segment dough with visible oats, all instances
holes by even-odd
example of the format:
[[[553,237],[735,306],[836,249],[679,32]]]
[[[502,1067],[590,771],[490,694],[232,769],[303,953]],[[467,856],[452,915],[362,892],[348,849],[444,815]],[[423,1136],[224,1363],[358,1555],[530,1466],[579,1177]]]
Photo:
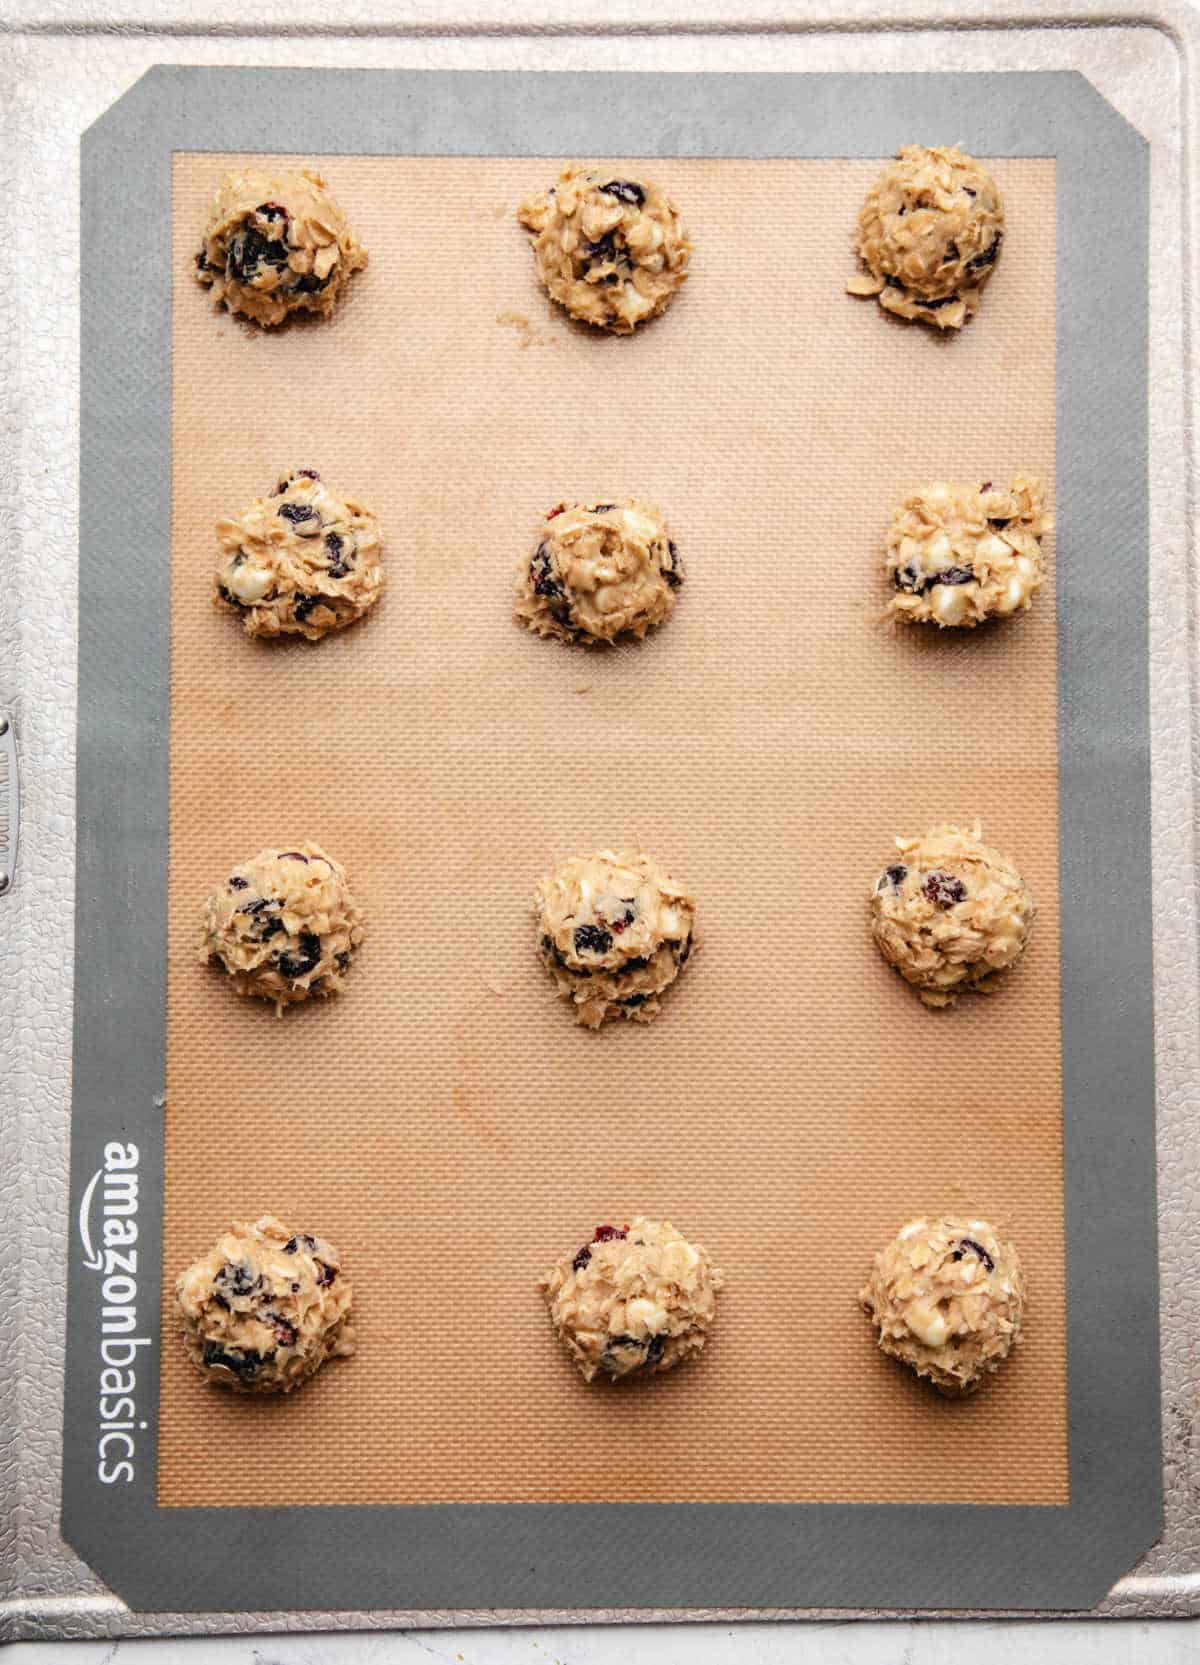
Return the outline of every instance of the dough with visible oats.
[[[1041,539],[1055,524],[1046,511],[1040,481],[1017,475],[1007,491],[994,489],[989,481],[979,487],[936,484],[913,493],[896,509],[888,541],[886,567],[897,592],[887,611],[910,622],[932,622],[944,627],[970,627],[1026,609],[1045,580]]]
[[[984,1220],[952,1217],[920,1218],[910,1221],[876,1258],[870,1278],[859,1298],[877,1331],[880,1349],[933,1383],[946,1397],[961,1397],[974,1392],[986,1377],[997,1370],[1021,1335],[1026,1283],[1016,1247]]]
[[[538,277],[552,298],[577,320],[618,333],[632,333],[636,326],[666,309],[686,279],[692,243],[672,201],[656,184],[619,177],[613,170],[568,163],[553,188],[528,198],[518,209],[518,219],[531,232]]]
[[[231,875],[210,894],[203,907],[199,956],[203,964],[215,959],[223,965],[239,994],[257,996],[273,1001],[279,1014],[284,1006],[341,992],[355,953],[363,940],[363,917],[349,889],[344,869],[315,844],[306,842],[297,848],[267,848],[235,867]]]
[[[930,1007],[952,1006],[965,989],[991,993],[996,977],[1016,963],[1026,947],[1036,912],[1033,896],[1012,860],[981,841],[981,827],[977,824],[970,830],[949,825],[936,826],[922,838],[896,838],[898,857],[880,873],[870,899],[872,929],[879,950]]]
[[[556,874],[541,881],[536,898],[539,951],[560,996],[571,1002],[576,1023],[593,1029],[618,1016],[649,1024],[660,1012],[659,998],[676,979],[692,954],[695,909],[686,887],[672,879],[649,855],[602,851],[570,858]]]
[[[991,275],[1000,252],[1004,233],[1004,208],[998,188],[986,169],[958,148],[905,146],[885,169],[868,196],[859,217],[856,251],[864,271],[847,281],[850,294],[877,297],[882,308],[902,318],[922,321],[943,330],[958,328],[979,309],[982,290]]]
[[[314,469],[299,469],[280,475],[270,496],[255,499],[238,517],[215,523],[221,554],[214,578],[214,600],[219,609],[239,616],[248,635],[266,637],[299,634],[313,641],[356,622],[376,604],[384,584],[379,523],[372,512],[326,487]]]
[[[202,244],[194,262],[198,281],[210,287],[214,303],[269,328],[300,311],[331,315],[345,290],[351,274],[367,265],[368,257],[319,173],[308,169],[277,174],[255,171],[226,175],[212,198]]]
[[[683,577],[682,562],[661,510],[634,497],[593,504],[560,503],[545,516],[546,525],[534,551],[517,566],[515,616],[532,631],[568,641],[591,644],[611,641],[625,633],[641,638],[670,615]]]
[[[656,1222],[638,1216],[627,1226],[600,1225],[589,1243],[564,1256],[539,1280],[556,1331],[587,1383],[601,1372],[612,1378],[660,1373],[701,1351],[715,1319],[716,1297],[724,1278],[702,1246],[690,1243],[668,1222]]]
[[[176,1308],[188,1357],[208,1381],[247,1394],[287,1393],[311,1377],[328,1358],[352,1355],[355,1339],[349,1323],[353,1288],[341,1269],[339,1255],[329,1243],[308,1233],[294,1233],[276,1217],[267,1214],[251,1225],[235,1221],[209,1252],[186,1269],[176,1282]]]

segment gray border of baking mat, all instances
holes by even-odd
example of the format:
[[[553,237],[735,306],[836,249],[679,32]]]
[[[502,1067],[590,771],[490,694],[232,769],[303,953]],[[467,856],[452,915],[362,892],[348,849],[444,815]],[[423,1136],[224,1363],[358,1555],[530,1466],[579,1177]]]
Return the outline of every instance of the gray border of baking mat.
[[[82,145],[82,373],[78,841],[71,1259],[64,1432],[64,1532],[75,1549],[136,1610],[804,1607],[1085,1610],[1095,1605],[1160,1532],[1161,1502],[1149,848],[1147,386],[1148,145],[1075,73],[892,75],[490,73],[157,67],[88,130]],[[174,151],[567,156],[609,154],[615,134],[622,154],[741,157],[884,157],[915,136],[989,156],[1055,156],[1058,199],[1058,636],[1070,1499],[1066,1507],[699,1504],[166,1509],[156,1506],[165,1028],[171,478],[171,158]],[[108,1472],[135,1441],[132,1481],[100,1482],[99,1350],[105,1282],[84,1263],[77,1212],[111,1142],[139,1147],[136,1427],[109,1431]],[[128,1304],[129,1284],[108,1285],[110,1302]]]

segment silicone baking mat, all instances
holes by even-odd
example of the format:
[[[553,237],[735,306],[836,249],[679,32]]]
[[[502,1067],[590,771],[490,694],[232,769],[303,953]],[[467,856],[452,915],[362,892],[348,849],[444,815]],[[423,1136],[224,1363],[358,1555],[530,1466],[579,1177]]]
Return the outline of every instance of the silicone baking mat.
[[[847,229],[878,162],[609,159],[617,177],[660,172],[687,213],[697,250],[692,279],[662,323],[626,342],[579,330],[537,292],[515,203],[558,171],[554,159],[329,158],[324,167],[373,262],[334,327],[263,339],[214,311],[192,276],[193,243],[220,170],[270,159],[180,155],[175,166],[170,903],[165,1264],[182,1267],[230,1216],[273,1210],[331,1236],[352,1266],[361,1298],[361,1355],[282,1407],[207,1392],[175,1345],[165,1349],[158,1497],[163,1504],[670,1501],[1067,1502],[1058,982],[1055,610],[1052,592],[1012,627],[962,640],[882,627],[881,543],[894,501],[926,477],[1054,476],[1054,163],[999,162],[1010,245],[982,327],[946,344],[846,297]],[[880,1359],[854,1300],[876,1247],[927,1206],[1011,1220],[1034,1291],[1026,1343],[998,1389],[954,1410]],[[532,1290],[537,1273],[604,1219],[663,1215],[712,1246],[730,1280],[711,1354],[639,1391],[582,1391]],[[996,996],[929,1013],[880,959],[865,929],[865,897],[898,832],[976,815],[1025,871],[1042,909],[1029,961]],[[214,519],[270,489],[280,468],[307,465],[379,510],[387,538],[389,594],[367,626],[322,644],[254,645],[211,607]],[[536,960],[530,902],[536,879],[572,852],[646,847],[687,877],[697,897],[701,951],[655,1023],[581,1033]],[[240,854],[310,835],[345,862],[368,917],[368,940],[345,1000],[280,1020],[195,964],[198,900]],[[689,574],[670,627],[614,653],[582,653],[534,638],[511,621],[512,572],[548,507],[629,493],[664,504]]]
[[[1091,747],[1136,783],[1145,734],[1128,730],[1051,586],[1027,619],[960,643],[880,626],[879,546],[894,498],[923,478],[1056,474],[1079,540],[1106,486],[1075,400],[1056,303],[1084,232],[1078,141],[1057,136],[1073,77],[883,78],[800,100],[773,77],[307,77],[188,72],[160,79],[158,114],[170,125],[173,316],[170,582],[141,583],[148,650],[126,674],[135,753],[171,768],[132,835],[148,856],[129,908],[148,929],[150,1009],[123,1001],[166,1065],[165,1280],[233,1214],[269,1207],[338,1241],[359,1287],[361,1353],[285,1404],[247,1404],[204,1391],[165,1347],[159,1424],[146,1423],[135,1488],[161,1544],[206,1532],[270,1557],[333,1516],[358,1547],[351,1566],[316,1575],[329,1605],[352,1605],[368,1567],[410,1605],[707,1599],[807,1602],[1046,1604],[1038,1554],[1059,1547],[1054,1605],[1112,1577],[1115,1523],[1095,1532],[1098,1476],[1087,1458],[1110,1412],[1065,1365],[1087,1359],[1082,1317],[1113,1280],[1063,1187],[1063,1137],[1089,1090],[1088,1165],[1120,1162],[1116,1111],[1151,1103],[1143,1009],[1099,984],[1078,899],[1058,926],[1085,826],[1090,860],[1124,881],[1138,857],[1121,804],[1080,820],[1095,779],[1078,766]],[[1010,1223],[1031,1270],[1030,1337],[994,1388],[965,1406],[945,1407],[878,1357],[852,1299],[874,1250],[911,1211],[973,1207]],[[531,1283],[540,1267],[597,1221],[642,1209],[668,1215],[712,1248],[730,1276],[713,1347],[698,1366],[625,1390],[583,1390],[554,1346]],[[334,325],[265,337],[213,312],[187,272],[197,224],[236,133],[323,163],[373,258]],[[853,215],[871,176],[912,128],[994,158],[1014,231],[979,322],[953,341],[899,326],[842,294]],[[698,246],[692,281],[672,312],[630,342],[587,336],[539,297],[512,209],[565,155],[605,155],[616,109],[630,171],[651,165],[684,206]],[[533,959],[528,901],[538,874],[570,852],[606,844],[649,848],[692,882],[704,948],[651,1030],[575,1031]],[[996,997],[932,1015],[877,960],[863,926],[863,894],[894,833],[976,816],[1018,858],[1042,905],[1034,948]],[[208,609],[213,523],[296,465],[312,466],[380,511],[389,545],[389,593],[367,625],[320,645],[255,646]],[[313,835],[346,861],[371,924],[346,1000],[278,1021],[193,964],[197,898],[234,860],[266,842]],[[551,504],[628,490],[664,503],[690,574],[674,619],[652,641],[606,654],[576,654],[521,634],[507,617],[512,565]],[[1152,1326],[1154,1276],[1145,1187],[1128,1161],[1110,1205],[1128,1228],[1118,1302]],[[979,1566],[932,1569],[923,1547],[961,1528],[963,1509],[987,1554],[987,1600]],[[172,1557],[171,1603],[243,1604],[235,1554],[192,1600]],[[125,1066],[128,1035],[97,1036],[83,1001],[76,1062]],[[124,1589],[169,1577],[131,1512]],[[131,453],[157,485],[166,439],[145,411]],[[1136,1439],[1118,1464],[1147,1516],[1156,1480]],[[92,651],[113,647],[124,621],[109,591],[89,622]],[[1129,1365],[1122,1415],[1154,1416],[1150,1379]],[[320,114],[345,81],[365,137]],[[1137,660],[1137,616],[1091,618]],[[273,1605],[314,1601],[309,1570],[272,1588]],[[1123,1077],[1093,1077],[1117,1016]],[[152,1227],[159,1196],[153,1142],[141,1181]],[[582,1567],[568,1545],[619,1519]],[[110,455],[129,399],[98,418]],[[1130,562],[1130,550],[1075,543],[1091,559]],[[652,1569],[643,1548],[668,1532],[675,1548]],[[79,1490],[68,1518],[85,1538],[89,1511]]]

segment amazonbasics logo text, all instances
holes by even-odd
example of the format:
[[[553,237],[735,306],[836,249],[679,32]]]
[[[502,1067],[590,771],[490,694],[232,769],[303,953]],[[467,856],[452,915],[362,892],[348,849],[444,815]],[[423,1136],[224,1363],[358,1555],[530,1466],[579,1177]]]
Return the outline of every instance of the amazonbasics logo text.
[[[103,1150],[103,1164],[91,1177],[79,1205],[78,1226],[85,1267],[101,1275],[98,1399],[97,1476],[102,1484],[129,1483],[134,1479],[138,1431],[147,1430],[148,1422],[138,1419],[136,1391],[139,1349],[151,1349],[151,1337],[138,1335],[138,1147],[131,1143],[108,1143]]]

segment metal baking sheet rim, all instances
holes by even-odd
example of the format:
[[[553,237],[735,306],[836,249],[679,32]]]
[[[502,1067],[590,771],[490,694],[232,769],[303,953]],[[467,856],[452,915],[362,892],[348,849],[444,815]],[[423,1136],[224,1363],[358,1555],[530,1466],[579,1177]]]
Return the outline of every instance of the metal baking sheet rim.
[[[69,988],[70,915],[46,921],[45,904],[73,868],[73,709],[63,694],[62,636],[74,623],[61,597],[75,554],[68,525],[44,535],[60,499],[38,493],[40,418],[23,425],[31,445],[15,459],[20,516],[13,586],[0,596],[0,709],[13,716],[28,802],[20,869],[0,918],[11,952],[0,961],[0,1060],[17,1088],[20,1161],[0,1181],[0,1200],[23,1225],[0,1249],[0,1337],[0,1390],[21,1406],[14,1474],[18,1529],[0,1603],[0,1637],[128,1635],[375,1628],[899,1616],[899,1610],[654,1610],[135,1614],[102,1589],[57,1537],[58,1416],[66,1224],[65,1165],[70,999],[59,995],[67,1023],[37,1027],[53,988]],[[1153,170],[1156,249],[1152,271],[1152,662],[1156,987],[1158,1010],[1160,1215],[1164,1357],[1164,1461],[1168,1526],[1161,1542],[1094,1612],[1109,1617],[1200,1611],[1200,1538],[1188,1508],[1200,1484],[1200,1446],[1190,1429],[1198,1382],[1186,1339],[1194,1323],[1196,1191],[1200,1148],[1187,1114],[1199,1080],[1195,1031],[1197,947],[1191,765],[1196,736],[1195,451],[1189,452],[1181,416],[1195,380],[1196,301],[1182,281],[1197,196],[1171,168]],[[1200,38],[1200,16],[1191,8],[1171,6],[1157,15],[1107,10],[1103,28],[1152,28],[1169,38],[1178,57],[1180,150],[1196,179],[1185,100]],[[30,389],[41,384],[36,344],[21,334],[16,374],[0,396],[13,407],[0,415],[25,416]],[[968,37],[957,33],[952,63],[931,37],[904,45],[904,68],[969,67]],[[828,28],[821,68],[863,68],[863,40]],[[55,478],[74,480],[73,413],[59,405],[48,434],[60,447]],[[1049,36],[1004,26],[1015,67],[1042,67]],[[155,49],[131,40],[129,85],[148,61],[194,61],[194,54]],[[942,33],[980,18],[929,5],[917,21]],[[36,124],[16,129],[16,160],[33,155]],[[1038,5],[1040,27],[1087,24]],[[52,339],[65,339],[73,297],[67,297],[67,318],[47,311]],[[538,61],[545,45],[534,40],[519,67],[562,67]],[[254,48],[234,40],[220,61],[253,58]],[[562,20],[566,46],[587,21],[575,14]],[[748,27],[712,20],[704,34],[718,36]],[[868,55],[872,67],[889,67],[877,36]],[[1156,242],[1165,230],[1180,238],[1173,255]],[[805,29],[819,35],[823,19],[813,12]],[[994,52],[977,67],[1007,67]],[[18,49],[14,73],[19,79],[28,58]],[[759,7],[786,22],[786,6]],[[350,49],[338,63],[361,62]]]

